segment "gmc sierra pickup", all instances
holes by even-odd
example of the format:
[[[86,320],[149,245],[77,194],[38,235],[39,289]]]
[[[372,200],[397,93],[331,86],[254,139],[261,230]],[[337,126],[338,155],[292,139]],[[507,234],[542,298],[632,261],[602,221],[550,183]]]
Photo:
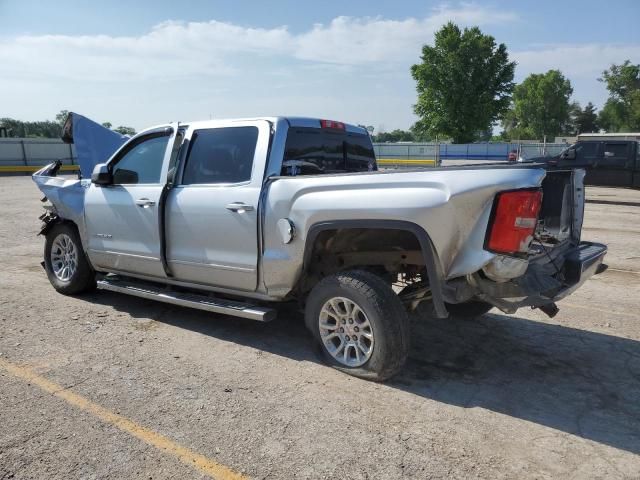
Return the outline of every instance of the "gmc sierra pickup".
[[[51,203],[43,215],[44,267],[53,287],[63,294],[74,295],[95,288],[262,321],[273,319],[277,302],[296,301],[304,307],[306,325],[317,340],[329,365],[360,377],[382,381],[399,371],[408,355],[410,339],[408,311],[425,301],[436,317],[478,316],[495,307],[509,314],[524,306],[538,308],[552,316],[557,310],[555,302],[569,294],[600,269],[606,246],[580,240],[584,205],[583,170],[557,168],[536,164],[455,167],[408,171],[378,171],[370,137],[362,128],[330,120],[275,117],[163,125],[147,130],[126,141],[105,163],[96,165],[90,180],[57,177],[54,163],[34,174],[33,179]]]

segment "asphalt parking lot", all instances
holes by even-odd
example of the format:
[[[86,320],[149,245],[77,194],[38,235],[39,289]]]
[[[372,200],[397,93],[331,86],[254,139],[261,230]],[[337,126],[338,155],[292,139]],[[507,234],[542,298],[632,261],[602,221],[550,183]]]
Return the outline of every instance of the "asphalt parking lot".
[[[43,238],[37,237],[40,193],[28,177],[0,177],[0,478],[162,479],[167,478],[400,478],[640,478],[640,191],[589,188],[583,238],[609,244],[608,271],[588,281],[580,290],[559,304],[561,311],[553,320],[534,309],[507,316],[496,310],[476,321],[414,319],[410,360],[401,376],[386,384],[377,384],[350,377],[323,366],[297,311],[285,310],[270,324],[209,314],[100,291],[73,299],[55,293],[40,266]]]

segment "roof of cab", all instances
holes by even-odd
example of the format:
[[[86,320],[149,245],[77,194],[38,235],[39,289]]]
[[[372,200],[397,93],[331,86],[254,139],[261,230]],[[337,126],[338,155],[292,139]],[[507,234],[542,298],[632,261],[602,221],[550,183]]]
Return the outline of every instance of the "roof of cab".
[[[196,127],[214,124],[219,124],[263,120],[275,123],[281,120],[288,122],[289,126],[296,127],[321,128],[321,120],[324,119],[310,117],[280,116],[274,117],[257,117],[237,118],[221,119],[203,120],[191,122],[179,122],[183,124]],[[347,132],[369,135],[366,129],[356,125],[340,122],[344,125]],[[138,135],[167,126],[167,124],[162,125],[158,125],[142,130]]]

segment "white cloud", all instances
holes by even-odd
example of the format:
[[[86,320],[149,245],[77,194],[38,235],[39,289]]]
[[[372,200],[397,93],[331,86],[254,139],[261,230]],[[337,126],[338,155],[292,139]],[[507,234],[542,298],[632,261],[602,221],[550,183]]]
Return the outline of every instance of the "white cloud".
[[[110,36],[106,35],[84,36],[51,35],[21,36],[6,41],[0,53],[5,76],[17,78],[46,77],[112,81],[148,80],[154,78],[172,78],[199,75],[210,76],[231,75],[238,72],[234,69],[238,55],[281,56],[310,62],[357,65],[385,62],[397,63],[416,58],[421,45],[430,41],[436,28],[449,19],[464,24],[496,24],[514,18],[513,14],[489,11],[470,4],[458,9],[438,8],[431,16],[421,19],[391,20],[367,17],[363,18],[337,17],[327,25],[317,24],[307,31],[293,35],[286,26],[269,29],[246,27],[218,21],[200,22],[165,21],[141,36]]]
[[[462,25],[493,25],[515,20],[516,16],[511,13],[481,9],[471,5],[460,9],[439,8],[430,16],[422,19],[410,18],[403,20],[390,20],[379,17],[354,18],[350,17],[337,17],[327,25],[317,24],[309,31],[293,39],[296,45],[294,54],[298,58],[313,61],[352,65],[370,64],[376,62],[404,63],[417,60],[422,44],[432,43],[433,33],[446,22],[453,21]]]
[[[215,117],[269,114],[304,114],[377,125],[383,123],[389,128],[407,128],[414,120],[410,107],[415,100],[414,84],[409,75],[409,66],[419,60],[421,45],[433,42],[433,33],[450,19],[461,26],[504,27],[521,21],[515,13],[463,3],[459,8],[439,7],[424,17],[395,20],[378,17],[337,17],[325,24],[316,24],[300,32],[293,32],[288,27],[256,28],[216,21],[196,22],[167,21],[138,36],[83,35],[25,35],[3,39],[0,51],[0,87],[2,114],[27,119],[41,119],[63,108],[75,110],[100,119],[142,127],[167,120],[208,118],[211,112]],[[640,58],[640,45],[548,45],[509,53],[518,62],[517,77],[558,67],[588,96],[605,90],[595,79],[609,63]]]
[[[613,63],[620,63],[627,59],[640,59],[640,44],[630,45],[585,44],[583,45],[549,45],[530,50],[511,52],[511,56],[518,62],[518,70],[523,73],[542,72],[552,69],[558,69],[568,76],[598,76]]]

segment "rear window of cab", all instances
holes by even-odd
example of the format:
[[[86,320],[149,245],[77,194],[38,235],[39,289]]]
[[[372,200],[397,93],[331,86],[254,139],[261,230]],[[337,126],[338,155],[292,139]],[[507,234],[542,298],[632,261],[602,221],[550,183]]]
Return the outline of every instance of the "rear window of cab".
[[[308,127],[291,127],[288,132],[281,175],[290,176],[372,171],[377,169],[373,147],[369,136],[342,130],[323,129]]]

